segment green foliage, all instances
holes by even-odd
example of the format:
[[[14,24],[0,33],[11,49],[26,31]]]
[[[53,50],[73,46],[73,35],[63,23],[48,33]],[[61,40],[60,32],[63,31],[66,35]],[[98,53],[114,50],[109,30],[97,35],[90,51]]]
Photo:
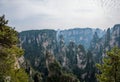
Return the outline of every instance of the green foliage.
[[[10,28],[12,27],[6,26],[6,25],[8,21],[9,20],[5,20],[5,16],[3,15],[4,16],[0,17],[0,82],[4,82],[5,81],[7,77],[9,77],[11,82],[28,82],[28,77],[24,70],[25,69],[21,69],[17,67],[15,67],[15,63],[16,63],[18,58],[24,53],[22,49],[21,49],[17,46],[18,44],[18,35],[17,31],[14,30],[16,29]],[[17,65],[19,65],[18,63]]]
[[[49,64],[49,70],[55,73],[57,74],[55,75],[60,74],[61,74],[61,71],[62,69],[59,63],[55,60],[54,59],[54,63]]]
[[[119,71],[120,67],[120,49],[116,47],[114,47],[111,51],[107,52],[107,57],[103,59],[103,64],[98,64],[96,65],[99,70],[100,70],[101,74],[97,74],[97,77],[100,82],[120,82],[120,69]]]
[[[11,69],[9,72],[9,76],[13,77],[11,79],[12,82],[28,82],[28,76],[25,71],[24,69],[20,69],[16,70],[15,69]]]
[[[8,22],[8,20],[5,20],[5,15],[4,15],[0,17],[0,26],[3,26],[7,24]]]
[[[63,74],[59,76],[56,76],[54,75],[47,78],[46,82],[81,82],[76,78],[77,77],[71,74]]]
[[[62,75],[61,78],[61,82],[80,82],[75,75],[71,74],[72,73],[67,73],[66,75],[66,73]]]
[[[11,47],[11,46],[16,44],[18,42],[17,33],[15,30],[7,26],[1,26],[0,29],[0,45],[7,47]]]

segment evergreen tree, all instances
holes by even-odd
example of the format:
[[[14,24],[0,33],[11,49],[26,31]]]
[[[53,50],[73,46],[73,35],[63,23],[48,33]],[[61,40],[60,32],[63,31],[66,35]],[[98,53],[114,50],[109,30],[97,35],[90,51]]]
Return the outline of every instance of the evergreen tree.
[[[103,64],[98,64],[96,65],[99,70],[100,70],[100,74],[97,74],[97,78],[99,81],[100,82],[120,82],[120,49],[116,47],[111,50],[112,51],[107,52],[107,57],[103,59]]]
[[[5,16],[3,15],[4,16],[0,17],[0,82],[5,82],[3,81],[7,82],[5,81],[8,80],[12,82],[28,82],[28,78],[27,75],[24,70],[19,67],[18,59],[22,54],[23,56],[23,50],[21,49],[17,46],[19,41],[18,40],[18,35],[17,31],[14,31],[16,30],[12,28],[8,26],[7,27],[8,20],[5,20]]]

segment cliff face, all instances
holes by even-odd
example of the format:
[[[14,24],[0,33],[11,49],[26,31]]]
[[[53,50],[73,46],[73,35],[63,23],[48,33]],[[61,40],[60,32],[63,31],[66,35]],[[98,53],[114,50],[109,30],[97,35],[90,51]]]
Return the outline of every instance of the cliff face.
[[[98,34],[94,34],[94,36],[90,44],[90,46],[89,50],[91,50],[91,51],[95,58],[94,58],[96,62],[100,62],[98,63],[102,62],[102,58],[105,56],[107,55],[105,55],[107,51],[108,51],[115,46],[116,46],[120,47],[120,24],[115,25],[113,28],[110,29],[109,27],[106,32],[103,36],[104,37],[98,38],[100,37],[96,36]]]
[[[65,44],[68,45],[70,41],[72,41],[76,43],[77,45],[82,44],[85,48],[89,48],[91,40],[92,40],[93,36],[94,33],[97,32],[99,37],[102,37],[104,33],[105,32],[99,29],[84,28],[74,28],[76,29],[63,30],[59,31],[61,30],[58,30],[57,35],[57,40],[59,40],[59,36],[62,35],[64,38]]]
[[[47,74],[47,70],[45,61],[46,57],[45,52],[46,54],[46,50],[47,50],[54,54],[56,52],[54,52],[56,48],[57,43],[56,40],[56,31],[52,30],[43,30],[37,31],[39,30],[35,30],[33,31],[27,31],[21,32],[19,38],[20,36],[21,45],[25,51],[25,55],[24,55],[27,60],[29,60],[32,66],[33,67],[39,71],[45,73],[45,75]]]
[[[110,28],[105,31],[103,31],[99,29],[93,29],[89,28],[79,29],[80,28],[74,29],[57,31],[53,30],[34,30],[21,32],[19,38],[20,36],[21,45],[22,47],[25,51],[25,59],[27,59],[31,64],[34,69],[44,74],[44,76],[47,76],[52,74],[49,67],[50,62],[54,61],[54,60],[58,61],[61,65],[63,70],[67,72],[75,74],[79,79],[82,82],[84,81],[89,82],[89,81],[96,82],[95,75],[96,72],[95,63],[101,63],[102,61],[102,59],[105,55],[106,51],[110,50],[111,48],[115,46],[115,45],[120,47],[120,25],[115,25],[114,27],[110,29]],[[48,58],[47,60],[46,52],[48,52],[53,55],[52,56],[50,60]]]
[[[84,48],[85,47],[79,44],[86,44],[84,43],[80,43],[85,41],[84,36],[84,34],[82,37],[82,33],[86,34],[85,36],[89,35],[90,36],[89,32],[90,34],[91,33],[93,32],[91,30],[92,29],[84,29],[80,30],[82,29],[76,30],[71,30],[67,32],[66,30],[66,33],[70,35],[68,35],[58,34],[58,32],[53,30],[39,30],[27,31],[21,32],[19,38],[20,36],[21,45],[24,50],[25,50],[25,59],[29,60],[31,64],[34,69],[39,71],[43,73],[44,75],[48,75],[49,70],[48,65],[50,62],[51,61],[46,60],[46,51],[50,52],[50,54],[53,54],[53,58],[55,58],[61,65],[64,69],[65,70],[74,74],[77,74],[79,79],[84,80],[87,74],[86,67],[87,63],[86,58],[87,60],[86,52]],[[72,38],[70,37],[76,38],[75,40],[79,42],[77,43],[74,41],[69,39],[69,37]],[[80,73],[76,73],[76,68],[79,72]],[[78,38],[80,35],[82,39]],[[90,40],[86,40],[86,42],[88,41]],[[85,70],[84,71],[84,72],[81,71]],[[73,31],[73,34],[70,33],[72,33]],[[75,33],[78,32],[77,34]],[[80,40],[81,42],[78,41]],[[65,42],[68,41],[67,43]],[[88,32],[87,34],[87,30]],[[90,33],[89,31],[91,31]],[[67,36],[67,39],[66,37]]]

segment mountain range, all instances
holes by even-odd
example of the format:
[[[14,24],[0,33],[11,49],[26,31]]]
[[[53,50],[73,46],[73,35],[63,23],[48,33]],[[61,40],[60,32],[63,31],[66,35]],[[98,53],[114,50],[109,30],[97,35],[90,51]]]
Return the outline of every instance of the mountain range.
[[[29,72],[33,69],[33,70],[37,71],[42,74],[41,77],[42,79],[43,77],[43,82],[48,76],[48,78],[54,75],[62,77],[65,76],[61,74],[64,73],[69,73],[75,75],[76,78],[82,82],[97,82],[95,75],[98,71],[95,66],[96,63],[102,63],[102,59],[106,56],[106,52],[110,50],[115,46],[116,46],[120,47],[120,24],[117,24],[112,27],[113,28],[107,28],[109,29],[105,30],[104,31],[98,28],[97,29],[89,28],[77,28],[65,30],[51,30],[47,29],[43,30],[34,30],[24,31],[19,33],[20,45],[23,49],[24,49],[25,53],[24,57],[26,61],[27,61],[29,65],[26,65],[26,67]],[[73,82],[77,82],[77,79],[73,78],[71,78],[76,80],[70,81]]]

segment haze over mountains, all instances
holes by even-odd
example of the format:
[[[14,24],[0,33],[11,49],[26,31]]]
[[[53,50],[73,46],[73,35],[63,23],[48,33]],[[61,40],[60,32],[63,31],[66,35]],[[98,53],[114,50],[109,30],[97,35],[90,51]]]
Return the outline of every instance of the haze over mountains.
[[[8,19],[10,20],[9,25],[9,26],[16,27],[16,30],[19,31],[29,30],[34,29],[32,30],[39,29],[59,29],[59,28],[63,30],[64,29],[68,28],[79,27],[83,28],[84,27],[88,27],[88,26],[93,28],[98,27],[102,29],[108,28],[113,26],[115,24],[119,24],[120,22],[119,23],[120,16],[119,18],[120,10],[120,6],[119,8],[120,1],[118,0],[56,0],[21,0],[19,1],[13,0],[9,2],[8,0],[0,0],[0,15],[1,15],[5,14]]]

